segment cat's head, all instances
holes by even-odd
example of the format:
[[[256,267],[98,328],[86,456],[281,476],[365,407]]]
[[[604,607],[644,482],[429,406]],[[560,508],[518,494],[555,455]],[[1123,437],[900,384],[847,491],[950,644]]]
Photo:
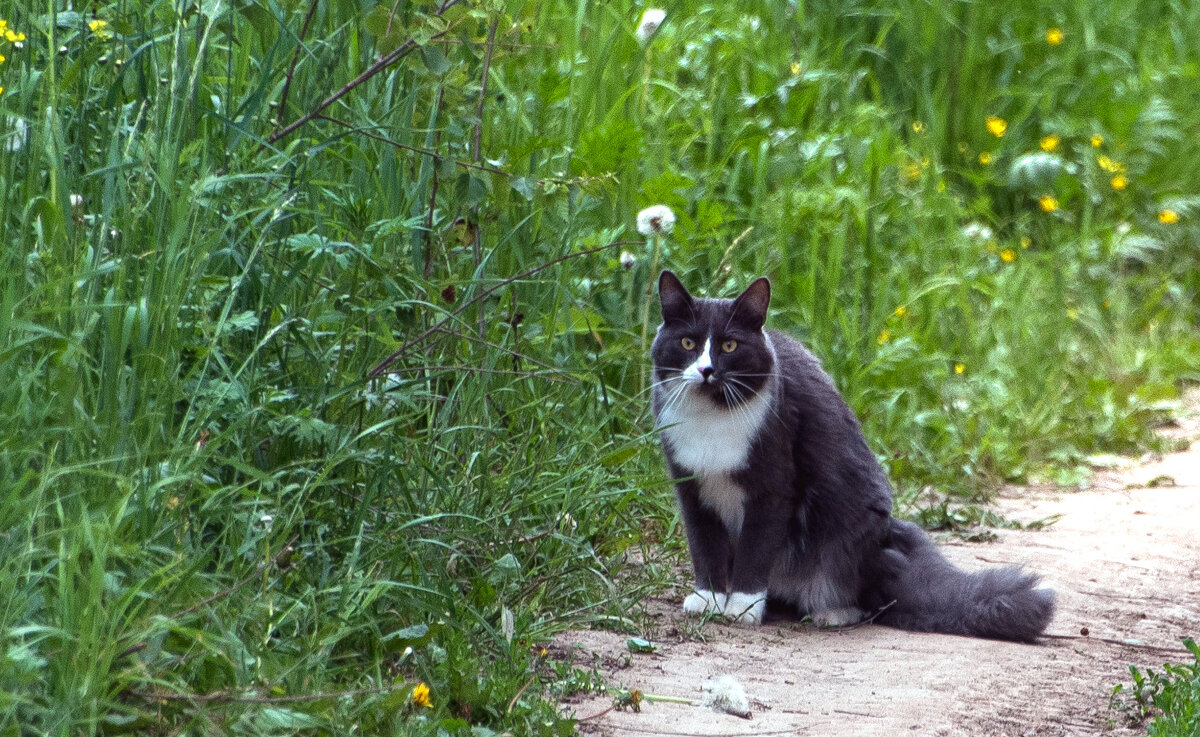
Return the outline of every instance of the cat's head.
[[[664,271],[659,278],[659,292],[663,321],[657,332],[651,351],[655,382],[665,396],[674,396],[678,391],[699,393],[721,407],[737,406],[753,398],[766,384],[774,369],[774,355],[763,328],[770,300],[770,281],[760,277],[735,299],[710,299],[693,297],[671,271]]]

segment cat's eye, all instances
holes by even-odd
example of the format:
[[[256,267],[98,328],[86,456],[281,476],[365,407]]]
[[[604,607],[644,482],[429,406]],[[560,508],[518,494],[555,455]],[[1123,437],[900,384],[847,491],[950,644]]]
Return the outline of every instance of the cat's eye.
[[[737,347],[737,341],[732,339],[728,339],[723,341],[721,345],[722,351],[726,353],[732,353]]]
[[[683,337],[681,340],[681,344],[684,349],[690,351],[696,348],[696,342],[692,338],[688,337]]]

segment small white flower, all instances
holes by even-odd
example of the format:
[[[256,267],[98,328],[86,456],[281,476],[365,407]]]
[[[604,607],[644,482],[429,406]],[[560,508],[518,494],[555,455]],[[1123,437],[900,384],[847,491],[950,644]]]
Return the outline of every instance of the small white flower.
[[[1115,230],[1118,235],[1123,236],[1127,235],[1131,231],[1132,227],[1130,223],[1126,222],[1121,222],[1116,226]]]
[[[647,8],[643,14],[636,33],[639,42],[646,43],[653,36],[665,19],[666,13],[664,10],[656,8]]]
[[[72,193],[70,196],[70,204],[72,208],[79,208],[83,206],[84,200],[82,195]]]
[[[631,269],[636,264],[636,257],[630,251],[622,251],[619,256],[621,267],[627,270]]]
[[[274,515],[268,514],[262,514],[258,520],[258,525],[260,529],[269,534],[273,530]]]
[[[672,210],[664,205],[655,205],[640,211],[637,216],[637,229],[639,233],[646,236],[668,234],[672,232],[675,222],[675,216]]]
[[[993,236],[993,232],[989,227],[978,222],[973,221],[963,226],[961,232],[968,240],[984,242],[990,240]]]

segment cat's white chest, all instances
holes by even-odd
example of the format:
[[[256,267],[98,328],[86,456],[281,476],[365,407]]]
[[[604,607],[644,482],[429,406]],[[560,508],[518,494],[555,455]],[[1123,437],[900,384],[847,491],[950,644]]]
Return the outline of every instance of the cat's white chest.
[[[748,463],[750,451],[769,410],[769,398],[765,391],[734,410],[716,406],[701,395],[690,394],[664,407],[657,418],[664,440],[668,445],[675,463],[699,477],[722,476],[744,468]]]

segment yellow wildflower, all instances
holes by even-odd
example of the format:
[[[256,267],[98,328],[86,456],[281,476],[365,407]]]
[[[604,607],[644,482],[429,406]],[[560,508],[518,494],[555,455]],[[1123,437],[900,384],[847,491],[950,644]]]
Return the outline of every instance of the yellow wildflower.
[[[1000,252],[1000,259],[1006,263],[1011,263],[1015,261],[1017,256],[1016,251],[1010,248],[1006,248]]]
[[[908,311],[906,306],[902,305],[896,308],[894,312],[894,316],[901,318],[905,317]]]
[[[3,94],[4,90],[3,86],[0,86],[0,94]]]
[[[1054,151],[1058,146],[1061,140],[1059,136],[1055,135],[1048,135],[1041,138],[1039,143],[1042,150],[1049,152]]]
[[[1048,45],[1055,46],[1061,44],[1064,38],[1064,34],[1062,30],[1056,27],[1047,29],[1045,38]]]
[[[1126,176],[1122,174],[1117,174],[1110,180],[1110,184],[1113,189],[1119,191],[1125,189],[1128,184],[1128,180]]]
[[[962,375],[965,371],[965,364],[961,362],[956,362],[954,365],[954,373]]]
[[[1180,215],[1176,210],[1170,209],[1163,209],[1158,214],[1158,220],[1164,224],[1174,224],[1178,223],[1180,219]]]
[[[1074,321],[1078,319],[1079,313],[1078,308],[1074,307],[1068,307],[1066,310],[1066,315],[1070,320]]]
[[[1120,173],[1124,173],[1126,169],[1125,165],[1112,159],[1106,155],[1101,154],[1096,157],[1097,163],[1100,168],[1107,172],[1116,174]]]
[[[985,151],[978,154],[978,159],[980,164],[985,166],[990,164],[992,161],[992,153]]]
[[[803,68],[799,62],[792,62],[790,66],[790,70],[793,76],[798,76]]]
[[[999,138],[1003,136],[1007,128],[1007,123],[1004,119],[994,115],[987,117],[986,122],[987,130],[993,135]]]
[[[882,346],[891,339],[891,334],[889,329],[883,329],[877,339],[878,345]]]
[[[921,121],[914,121],[911,126],[914,133],[921,134],[926,131],[926,125]]]
[[[1040,197],[1038,201],[1041,209],[1045,212],[1052,212],[1058,210],[1060,206],[1059,201],[1051,195],[1045,194]]]
[[[1022,236],[1020,239],[1020,245],[1023,250],[1029,248],[1032,243],[1031,237],[1026,236]]]
[[[100,19],[96,19],[88,22],[88,27],[97,38],[101,40],[110,40],[113,36],[112,32],[108,29],[108,22]]]
[[[431,707],[430,691],[429,687],[423,682],[419,682],[413,689],[411,697],[412,702],[415,706],[422,707]]]
[[[6,56],[5,58],[3,54],[0,54],[0,64],[3,64],[6,60]]]
[[[1100,147],[1104,141],[1104,137],[1100,134],[1096,133],[1091,136],[1091,145],[1096,148]]]
[[[921,166],[915,162],[911,162],[905,166],[905,172],[906,176],[909,181],[915,181],[921,178]]]

